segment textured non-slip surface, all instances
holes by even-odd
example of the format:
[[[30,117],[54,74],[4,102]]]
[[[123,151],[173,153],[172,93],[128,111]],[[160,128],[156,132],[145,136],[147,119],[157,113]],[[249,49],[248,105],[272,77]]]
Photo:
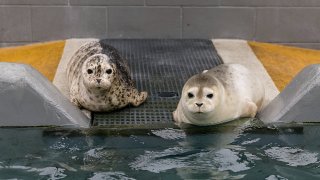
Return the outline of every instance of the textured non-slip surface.
[[[259,59],[264,66],[267,71],[280,91],[282,91],[297,74],[305,67],[312,64],[320,64],[320,51],[316,50],[307,49],[285,46],[266,43],[252,42],[247,42],[250,46],[255,54]]]
[[[136,83],[138,89],[149,92],[149,97],[145,103],[138,107],[127,107],[119,111],[108,113],[93,113],[93,126],[120,127],[141,127],[145,128],[154,127],[169,127],[173,125],[172,113],[175,109],[180,98],[180,94],[183,86],[186,80],[193,75],[222,63],[222,62],[210,40],[123,40],[114,39],[114,40],[107,39],[102,42],[113,46],[118,49],[121,55],[128,60],[132,76]]]

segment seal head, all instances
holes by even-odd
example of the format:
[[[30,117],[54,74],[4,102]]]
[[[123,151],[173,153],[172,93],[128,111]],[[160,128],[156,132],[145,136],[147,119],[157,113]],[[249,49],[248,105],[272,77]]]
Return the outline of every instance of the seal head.
[[[183,105],[186,110],[192,114],[205,114],[213,111],[215,108],[219,103],[219,91],[218,84],[217,80],[203,74],[193,76],[190,80],[189,79],[183,89],[183,92],[181,100]]]
[[[186,122],[192,124],[208,124],[207,120],[211,117],[219,106],[221,99],[223,91],[221,85],[217,79],[210,76],[206,74],[202,73],[194,76],[189,79],[185,84],[183,88],[181,97],[179,105],[181,105],[181,110],[184,116]]]
[[[115,69],[113,64],[110,63],[110,60],[108,56],[104,54],[97,54],[90,57],[84,62],[82,67],[83,83],[87,88],[93,91],[98,90],[109,90],[115,78],[116,69]]]

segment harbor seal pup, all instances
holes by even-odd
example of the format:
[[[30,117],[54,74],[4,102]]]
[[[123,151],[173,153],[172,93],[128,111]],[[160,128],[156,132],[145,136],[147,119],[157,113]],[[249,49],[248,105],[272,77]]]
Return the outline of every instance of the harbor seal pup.
[[[254,117],[262,105],[265,93],[263,84],[245,67],[239,64],[223,64],[205,71],[190,78],[185,84],[182,91],[181,98],[176,109],[173,113],[174,120],[179,124],[182,123],[192,124],[202,126],[220,124],[242,117]]]
[[[111,46],[103,44],[98,41],[94,41],[82,45],[76,53],[73,56],[67,66],[67,74],[69,85],[71,102],[80,107],[92,111],[110,111],[122,108],[130,104],[134,106],[138,106],[146,100],[147,96],[147,92],[140,92],[134,87],[134,83],[130,75],[129,67],[126,61],[122,58],[120,56],[117,50]]]

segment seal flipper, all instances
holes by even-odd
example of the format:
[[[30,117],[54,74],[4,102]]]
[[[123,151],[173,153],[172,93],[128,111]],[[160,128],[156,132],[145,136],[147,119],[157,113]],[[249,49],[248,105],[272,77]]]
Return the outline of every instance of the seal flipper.
[[[77,82],[73,81],[71,85],[70,92],[70,101],[75,105],[80,108],[83,106],[79,103],[77,96],[78,92],[78,90],[77,86],[73,85]]]
[[[172,112],[173,118],[174,121],[177,122],[178,122],[177,111],[178,110],[176,110]]]
[[[247,106],[244,107],[243,111],[243,115],[240,117],[249,117],[254,118],[256,115],[258,107],[257,106],[254,102],[247,102]]]
[[[146,99],[148,95],[148,93],[144,91],[142,92],[138,92],[138,90],[134,89],[130,92],[129,103],[130,103],[134,106],[136,107],[143,103]]]
[[[70,96],[70,99],[72,103],[81,109],[83,107],[81,105],[78,101],[76,97],[72,96]]]

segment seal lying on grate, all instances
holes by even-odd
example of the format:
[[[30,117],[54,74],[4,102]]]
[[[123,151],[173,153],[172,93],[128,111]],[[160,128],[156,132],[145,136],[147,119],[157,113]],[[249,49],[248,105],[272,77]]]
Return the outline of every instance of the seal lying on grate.
[[[177,109],[173,112],[174,120],[179,124],[180,122],[202,126],[220,124],[242,117],[255,117],[257,111],[261,108],[265,94],[264,87],[262,83],[245,67],[239,64],[223,64],[208,70],[206,70],[199,74],[193,76],[185,83]]]
[[[146,100],[147,96],[147,92],[140,92],[134,87],[134,83],[131,77],[127,61],[121,58],[117,50],[111,46],[102,44],[98,41],[93,41],[83,45],[75,52],[67,66],[67,74],[69,85],[71,102],[80,107],[92,111],[110,111],[122,108],[130,104],[134,106],[138,106]]]

